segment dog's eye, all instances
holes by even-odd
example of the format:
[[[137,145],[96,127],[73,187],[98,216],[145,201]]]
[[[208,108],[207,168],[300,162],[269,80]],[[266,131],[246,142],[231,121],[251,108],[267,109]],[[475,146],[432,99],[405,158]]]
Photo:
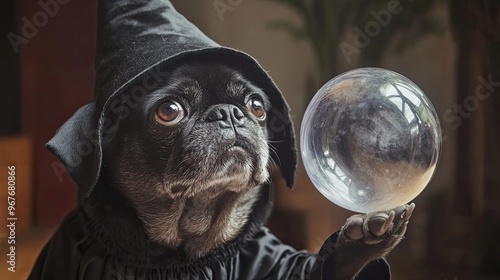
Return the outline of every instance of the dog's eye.
[[[184,110],[180,104],[174,101],[166,101],[158,106],[156,110],[155,119],[158,123],[166,126],[175,124],[179,122],[185,116]]]
[[[260,121],[264,120],[266,118],[266,114],[264,106],[261,100],[260,100],[256,98],[251,98],[247,103],[247,107],[252,114]]]

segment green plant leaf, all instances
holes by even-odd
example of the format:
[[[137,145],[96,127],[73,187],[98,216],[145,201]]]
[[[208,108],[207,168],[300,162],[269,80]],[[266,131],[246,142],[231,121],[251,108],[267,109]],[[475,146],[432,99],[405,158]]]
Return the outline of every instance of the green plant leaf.
[[[302,39],[307,36],[307,32],[303,28],[296,26],[293,24],[285,20],[274,20],[267,23],[267,26],[271,29],[279,30],[283,30],[287,32],[295,39]]]
[[[267,0],[270,2],[274,2],[278,4],[283,4],[288,6],[297,12],[305,21],[309,20],[309,10],[307,4],[302,0]]]

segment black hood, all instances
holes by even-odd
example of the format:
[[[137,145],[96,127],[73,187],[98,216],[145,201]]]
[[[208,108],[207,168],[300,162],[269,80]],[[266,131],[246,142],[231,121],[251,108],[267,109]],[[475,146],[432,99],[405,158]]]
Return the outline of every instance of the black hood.
[[[274,161],[280,166],[282,174],[290,188],[294,183],[296,164],[296,152],[293,125],[289,115],[289,108],[281,93],[272,80],[257,62],[250,56],[240,51],[220,46],[205,35],[196,27],[175,10],[169,0],[133,0],[115,1],[99,1],[96,59],[95,64],[95,92],[94,101],[82,107],[62,126],[47,144],[48,149],[54,153],[63,163],[85,197],[90,195],[100,176],[102,161],[102,149],[106,136],[104,131],[106,127],[114,127],[107,115],[122,113],[113,111],[113,102],[119,99],[131,87],[144,84],[145,79],[158,76],[157,72],[164,73],[176,65],[188,59],[213,59],[236,69],[265,92],[274,106],[268,117],[268,122],[270,139],[277,150],[278,159],[275,153],[271,153]]]

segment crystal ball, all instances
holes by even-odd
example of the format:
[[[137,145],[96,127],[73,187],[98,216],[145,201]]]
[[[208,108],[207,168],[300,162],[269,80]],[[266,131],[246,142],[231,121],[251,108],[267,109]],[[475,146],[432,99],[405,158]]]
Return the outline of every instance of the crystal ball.
[[[339,75],[327,82],[316,94],[307,107],[301,126],[301,153],[306,172],[318,191],[328,199],[339,206],[352,211],[363,213],[388,210],[412,201],[427,186],[437,167],[441,151],[441,129],[437,114],[432,104],[420,88],[409,79],[395,72],[378,68],[360,68]]]

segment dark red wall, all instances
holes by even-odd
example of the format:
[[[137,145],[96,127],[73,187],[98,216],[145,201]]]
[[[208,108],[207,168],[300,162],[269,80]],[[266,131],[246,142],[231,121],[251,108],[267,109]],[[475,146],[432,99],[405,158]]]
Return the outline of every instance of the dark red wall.
[[[44,226],[57,226],[66,213],[76,205],[76,186],[66,172],[63,176],[61,181],[52,168],[52,163],[58,160],[43,146],[52,136],[57,129],[81,106],[92,100],[94,75],[93,68],[95,41],[96,11],[96,1],[57,0],[68,4],[60,4],[54,0],[40,1],[58,3],[59,9],[51,18],[50,14],[48,20],[27,43],[21,45],[20,61],[21,77],[22,130],[25,134],[32,135],[34,156],[34,183],[35,223]],[[26,24],[21,21],[23,16],[33,23],[33,16],[38,13],[45,13],[38,1],[28,0],[18,1],[19,32],[22,36],[22,27]],[[39,24],[43,22],[43,16],[39,16]]]

